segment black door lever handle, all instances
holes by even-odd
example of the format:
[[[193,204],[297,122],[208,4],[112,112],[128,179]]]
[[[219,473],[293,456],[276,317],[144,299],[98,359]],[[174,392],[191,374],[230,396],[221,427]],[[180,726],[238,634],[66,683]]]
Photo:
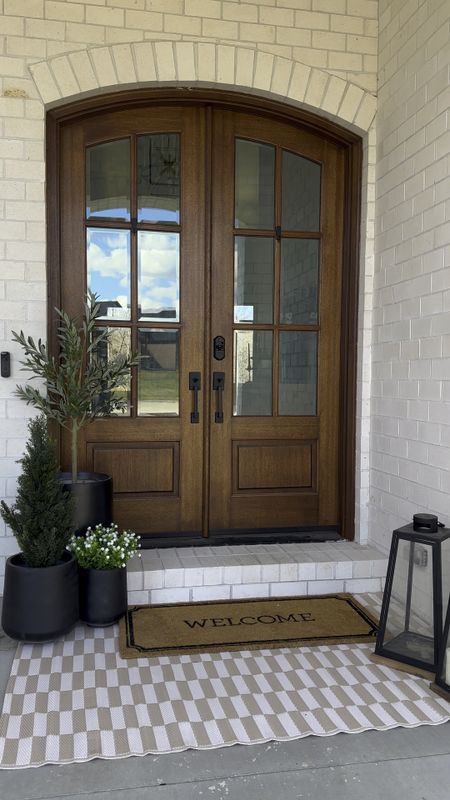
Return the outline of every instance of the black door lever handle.
[[[216,400],[215,423],[223,423],[224,418],[223,413],[223,396],[225,377],[225,372],[213,372],[213,389],[216,393]]]
[[[191,412],[190,419],[191,423],[199,423],[198,397],[198,393],[201,387],[201,372],[189,372],[189,390],[193,392],[193,409]]]

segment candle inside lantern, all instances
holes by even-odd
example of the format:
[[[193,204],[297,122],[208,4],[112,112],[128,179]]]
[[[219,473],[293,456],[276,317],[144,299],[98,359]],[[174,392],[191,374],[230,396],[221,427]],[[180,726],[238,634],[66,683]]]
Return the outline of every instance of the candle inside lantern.
[[[450,647],[446,649],[445,662],[445,682],[449,687],[450,685]]]

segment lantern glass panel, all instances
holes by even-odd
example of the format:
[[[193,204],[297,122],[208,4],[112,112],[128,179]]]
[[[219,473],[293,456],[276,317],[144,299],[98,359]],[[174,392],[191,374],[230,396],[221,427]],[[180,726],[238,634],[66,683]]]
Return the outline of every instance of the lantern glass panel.
[[[422,662],[433,663],[435,655],[433,599],[433,549],[429,544],[400,540],[395,565],[390,602],[386,622],[383,649],[392,653],[392,657],[401,656]]]
[[[445,616],[447,599],[450,597],[450,538],[443,541],[441,546],[442,558],[442,587],[443,609],[443,613]]]
[[[443,636],[441,644],[440,655],[438,667],[438,671],[436,677],[436,682],[440,687],[445,689],[450,692],[450,602],[449,602]]]

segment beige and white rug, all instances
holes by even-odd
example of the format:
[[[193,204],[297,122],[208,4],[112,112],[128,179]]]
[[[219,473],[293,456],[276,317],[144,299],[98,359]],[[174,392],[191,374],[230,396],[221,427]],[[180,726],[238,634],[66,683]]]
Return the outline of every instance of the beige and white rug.
[[[442,723],[450,719],[450,704],[430,690],[428,681],[369,661],[374,645],[358,644],[240,651],[124,660],[118,655],[118,628],[90,629],[80,625],[65,639],[48,645],[19,645],[6,692],[0,724],[0,768],[21,768],[53,763],[84,762],[98,757],[108,759],[153,753],[161,754],[189,749],[207,749],[230,745],[283,741],[312,735],[327,736],[342,732],[350,733]]]

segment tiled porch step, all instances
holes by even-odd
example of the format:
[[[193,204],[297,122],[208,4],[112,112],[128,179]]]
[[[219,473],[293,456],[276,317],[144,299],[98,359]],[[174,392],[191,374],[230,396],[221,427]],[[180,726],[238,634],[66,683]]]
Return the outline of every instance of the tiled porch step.
[[[387,566],[387,556],[372,547],[343,541],[323,543],[250,545],[150,550],[143,550],[140,558],[135,557],[128,565],[128,595],[130,604],[185,602],[241,598],[321,594],[346,591],[352,593],[379,592],[383,589]]]

